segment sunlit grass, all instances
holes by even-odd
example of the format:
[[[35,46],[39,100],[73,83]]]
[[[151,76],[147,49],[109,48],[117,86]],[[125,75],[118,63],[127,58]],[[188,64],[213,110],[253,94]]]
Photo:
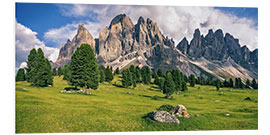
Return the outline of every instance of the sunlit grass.
[[[223,88],[217,92],[214,86],[201,86],[197,85],[193,88],[189,86],[189,91],[180,93],[179,95],[174,94],[172,100],[163,98],[165,95],[161,93],[157,86],[153,85],[147,85],[137,84],[137,88],[133,89],[129,89],[120,87],[121,83],[119,78],[116,75],[111,84],[107,83],[101,84],[96,91],[90,89],[91,95],[75,94],[64,94],[58,92],[66,87],[70,87],[67,82],[62,80],[62,77],[54,77],[54,87],[39,88],[30,86],[30,84],[25,82],[16,82],[16,133],[35,133],[58,132],[103,132],[126,131],[163,131],[204,130],[229,130],[252,129],[258,129],[258,94],[256,90],[237,89],[229,90],[229,88]],[[183,104],[191,115],[199,114],[199,117],[192,117],[188,119],[184,118],[180,118],[180,125],[175,125],[156,122],[148,118],[142,118],[148,113],[155,110],[163,104],[170,104],[175,106],[178,104]],[[243,100],[247,97],[251,97],[253,101]],[[221,90],[225,94],[219,95]],[[230,113],[229,117],[224,114]],[[156,96],[157,100],[152,99]],[[23,88],[28,89],[23,91]]]

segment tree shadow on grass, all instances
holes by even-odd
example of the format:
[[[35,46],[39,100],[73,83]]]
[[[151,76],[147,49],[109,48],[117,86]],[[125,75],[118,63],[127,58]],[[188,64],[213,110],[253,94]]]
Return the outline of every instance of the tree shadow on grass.
[[[165,97],[161,96],[157,96],[157,95],[152,96],[139,94],[138,96],[144,97],[148,98],[152,100],[163,100],[161,99],[166,100],[176,100],[174,99],[169,99],[164,96]]]
[[[126,88],[121,85],[117,84],[112,84],[113,86],[121,88]]]
[[[79,90],[79,88],[71,87],[66,87],[63,89],[67,91],[74,90]]]

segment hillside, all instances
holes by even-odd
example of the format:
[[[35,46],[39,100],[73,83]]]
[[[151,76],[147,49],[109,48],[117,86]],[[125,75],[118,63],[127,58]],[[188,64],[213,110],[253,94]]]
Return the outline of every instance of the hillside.
[[[189,87],[187,92],[173,95],[174,99],[166,99],[159,89],[154,85],[146,85],[138,84],[136,89],[121,88],[120,76],[115,76],[111,84],[105,83],[100,85],[96,91],[91,90],[92,95],[74,94],[64,94],[58,92],[66,87],[71,87],[58,76],[54,78],[54,86],[43,88],[34,87],[25,82],[16,82],[16,133],[27,133],[78,132],[102,132],[133,131],[182,131],[186,130],[190,131],[199,130],[242,130],[258,129],[258,91],[255,90],[223,88],[218,92],[214,86],[203,86],[197,85],[194,87]],[[173,105],[182,104],[187,107],[188,112],[192,116],[188,119],[184,118],[180,118],[180,125],[175,125],[156,122],[148,118],[143,117],[163,104],[169,104]],[[253,101],[243,100],[247,97],[251,97]],[[219,95],[220,91],[224,93],[223,95]],[[230,112],[230,116],[224,115]],[[156,96],[157,100],[152,99]]]

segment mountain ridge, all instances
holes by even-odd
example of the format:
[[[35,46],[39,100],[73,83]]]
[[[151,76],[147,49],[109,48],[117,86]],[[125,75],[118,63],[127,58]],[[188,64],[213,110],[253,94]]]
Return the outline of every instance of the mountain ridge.
[[[210,75],[221,79],[225,79],[229,77],[240,77],[244,79],[258,78],[258,49],[251,51],[245,46],[240,47],[239,41],[227,32],[224,37],[223,31],[219,29],[214,32],[211,28],[205,37],[201,34],[199,29],[195,29],[193,36],[190,42],[184,37],[175,47],[175,43],[173,39],[163,35],[159,29],[157,23],[148,18],[146,20],[142,17],[138,18],[137,24],[134,25],[130,18],[126,14],[121,14],[113,18],[108,27],[104,27],[100,32],[98,38],[94,39],[87,29],[83,25],[79,25],[77,33],[72,41],[68,40],[67,43],[62,45],[57,60],[53,65],[53,67],[63,67],[64,65],[69,63],[72,53],[83,43],[88,43],[94,50],[98,60],[98,64],[108,66],[112,66],[114,70],[118,67],[122,69],[131,64],[134,64],[140,66],[149,66],[157,70],[159,68],[164,71],[177,68],[186,75],[194,74],[196,77],[201,76],[208,77]]]

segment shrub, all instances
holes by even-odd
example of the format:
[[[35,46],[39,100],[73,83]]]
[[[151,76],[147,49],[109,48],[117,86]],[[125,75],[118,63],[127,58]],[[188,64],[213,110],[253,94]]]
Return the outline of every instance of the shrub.
[[[159,111],[165,111],[169,112],[173,111],[174,107],[174,106],[168,104],[164,104],[162,105],[158,108],[156,109]]]

